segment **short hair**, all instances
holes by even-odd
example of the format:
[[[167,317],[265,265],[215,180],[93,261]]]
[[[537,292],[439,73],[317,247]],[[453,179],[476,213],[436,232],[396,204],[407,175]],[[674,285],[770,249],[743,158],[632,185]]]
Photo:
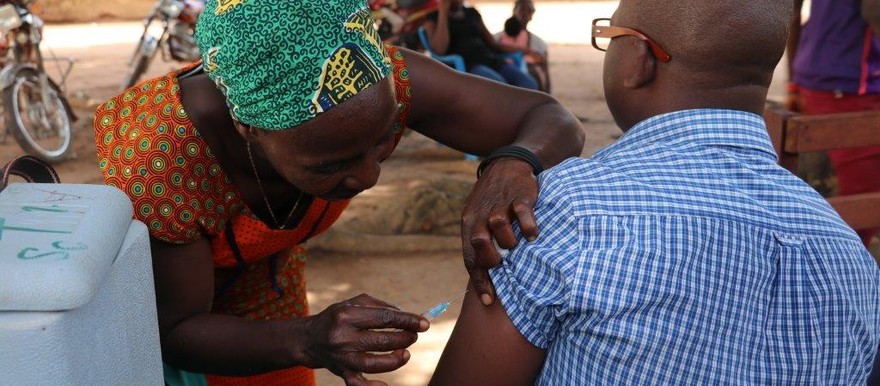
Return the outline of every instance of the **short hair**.
[[[518,18],[514,17],[510,17],[505,21],[504,26],[504,33],[509,36],[514,37],[520,34],[522,30],[522,24]]]

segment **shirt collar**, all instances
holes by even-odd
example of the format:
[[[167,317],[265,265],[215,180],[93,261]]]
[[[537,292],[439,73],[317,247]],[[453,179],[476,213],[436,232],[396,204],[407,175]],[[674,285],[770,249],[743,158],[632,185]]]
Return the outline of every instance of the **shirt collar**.
[[[614,144],[596,152],[593,158],[600,158],[613,151],[618,151],[632,147],[643,147],[649,143],[659,143],[666,147],[682,147],[703,146],[732,147],[751,150],[777,163],[777,156],[769,137],[763,118],[756,114],[738,110],[706,109],[694,109],[668,113],[652,117],[635,125],[629,130]]]

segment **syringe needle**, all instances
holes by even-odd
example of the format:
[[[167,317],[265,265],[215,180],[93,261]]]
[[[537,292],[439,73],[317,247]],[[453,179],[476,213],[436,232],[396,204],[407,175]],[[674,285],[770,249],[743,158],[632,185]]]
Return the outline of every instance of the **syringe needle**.
[[[448,301],[440,303],[420,314],[430,321],[434,319],[445,312],[453,301],[455,301],[464,296],[468,291],[466,290],[459,295],[452,299]]]

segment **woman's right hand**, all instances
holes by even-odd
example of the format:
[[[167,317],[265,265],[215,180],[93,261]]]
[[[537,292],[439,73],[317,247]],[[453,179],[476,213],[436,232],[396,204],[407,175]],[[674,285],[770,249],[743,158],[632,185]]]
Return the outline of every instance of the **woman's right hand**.
[[[374,385],[384,385],[383,382],[367,380],[361,373],[382,373],[392,371],[406,364],[410,357],[409,351],[405,350],[417,340],[417,333],[426,331],[429,327],[429,322],[422,316],[402,311],[391,305],[365,294],[362,294],[346,301],[334,304],[318,314],[309,318],[303,336],[304,348],[303,361],[306,366],[315,368],[323,367],[343,378],[348,386]]]

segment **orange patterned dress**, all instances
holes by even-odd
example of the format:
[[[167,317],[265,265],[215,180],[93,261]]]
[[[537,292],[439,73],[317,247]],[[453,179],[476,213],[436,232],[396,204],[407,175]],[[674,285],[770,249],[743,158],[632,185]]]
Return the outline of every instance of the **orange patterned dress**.
[[[140,83],[106,102],[97,109],[94,122],[98,161],[106,184],[119,188],[131,198],[134,206],[134,217],[146,224],[152,237],[169,243],[186,244],[206,237],[211,241],[215,268],[215,294],[212,312],[254,319],[275,319],[308,316],[304,271],[306,256],[302,243],[325,230],[338,218],[349,202],[329,202],[314,197],[304,217],[294,229],[275,231],[254,216],[183,109],[177,79],[179,75],[195,68],[199,62],[177,71]],[[311,369],[295,367],[252,377],[232,377],[206,376],[210,385],[314,385],[314,375]],[[410,98],[409,75],[401,53],[392,46],[386,46],[392,62],[397,99],[401,110],[399,125],[406,121]]]

